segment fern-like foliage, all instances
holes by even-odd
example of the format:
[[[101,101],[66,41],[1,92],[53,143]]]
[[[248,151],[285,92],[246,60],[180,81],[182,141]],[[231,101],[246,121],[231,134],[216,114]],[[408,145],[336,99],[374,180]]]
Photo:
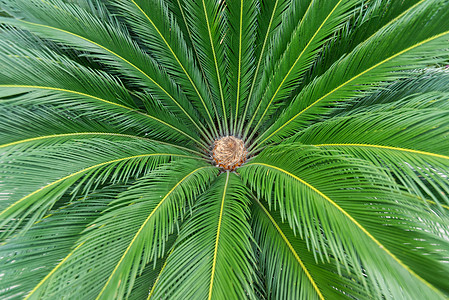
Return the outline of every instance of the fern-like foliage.
[[[0,0],[0,299],[416,299],[433,300],[449,298],[449,1],[443,0]],[[238,150],[220,143],[224,139],[244,147]],[[232,153],[240,155],[232,164],[224,161]]]

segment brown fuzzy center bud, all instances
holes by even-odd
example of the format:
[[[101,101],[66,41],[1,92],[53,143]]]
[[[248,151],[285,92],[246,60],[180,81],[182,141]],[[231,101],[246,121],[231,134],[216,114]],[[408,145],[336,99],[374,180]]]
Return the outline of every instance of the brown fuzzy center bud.
[[[247,153],[246,149],[242,140],[233,136],[227,136],[219,139],[214,142],[212,153],[212,157],[216,164],[218,166],[226,170],[234,170],[245,162],[247,157]]]

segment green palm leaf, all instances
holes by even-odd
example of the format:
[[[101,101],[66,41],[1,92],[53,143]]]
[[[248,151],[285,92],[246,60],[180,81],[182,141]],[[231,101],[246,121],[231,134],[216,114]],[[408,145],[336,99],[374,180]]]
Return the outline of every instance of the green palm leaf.
[[[253,132],[258,128],[271,106],[278,102],[277,98],[281,98],[286,97],[293,87],[300,81],[303,74],[313,62],[313,58],[319,51],[319,49],[334,32],[339,30],[343,24],[351,14],[352,9],[356,5],[357,1],[327,1],[319,3],[311,1],[306,10],[299,23],[292,33],[291,40],[284,52],[279,59],[274,70],[267,68],[266,69],[273,78],[267,79],[268,83],[262,81],[260,86],[264,88],[263,93],[256,94],[257,99],[261,99],[254,112],[254,115],[248,126],[251,126],[253,119],[257,117],[259,120],[254,128]],[[260,108],[262,113],[258,115]],[[282,31],[278,34],[285,34]]]
[[[436,142],[435,136],[444,135],[449,127],[447,115],[448,94],[434,92],[409,97],[390,103],[367,108],[368,114],[354,109],[350,116],[337,117],[310,127],[301,134],[298,140],[304,143],[330,149],[337,149],[343,152],[367,159],[380,167],[386,167],[400,179],[402,183],[424,199],[429,198],[434,201],[449,204],[448,197],[447,165],[449,158],[449,154],[445,146]],[[351,131],[355,127],[360,128],[360,132]],[[394,118],[390,115],[393,109],[395,113]]]
[[[330,299],[347,298],[340,291],[359,299],[369,299],[369,294],[365,294],[362,284],[348,280],[348,275],[335,260],[327,264],[317,264],[313,254],[308,251],[307,243],[295,235],[288,225],[282,222],[279,214],[275,211],[270,211],[257,199],[253,208],[254,220],[253,227],[256,241],[261,247],[259,260],[265,276],[267,292],[275,299]]]
[[[115,78],[101,72],[90,70],[65,58],[55,54],[50,51],[26,50],[15,46],[11,43],[0,48],[2,68],[2,77],[0,89],[9,92],[9,97],[15,94],[20,95],[27,91],[47,91],[43,96],[30,94],[18,99],[8,99],[3,102],[28,105],[37,104],[53,104],[63,97],[84,99],[84,103],[66,101],[64,104],[60,104],[64,110],[74,108],[78,111],[82,109],[89,109],[89,104],[94,104],[95,107],[102,106],[108,111],[103,114],[110,113],[109,118],[122,118],[121,123],[143,122],[155,128],[159,128],[155,123],[164,125],[164,131],[168,130],[173,131],[173,135],[181,134],[194,140],[192,132],[186,129],[180,130],[183,126],[158,105],[147,101],[151,98],[141,93],[140,97],[146,104],[151,113],[144,113],[138,110],[130,92]],[[24,66],[32,66],[40,71],[39,73],[23,73]],[[123,115],[132,115],[129,121]],[[48,97],[48,102],[41,98]],[[113,112],[120,112],[118,117]],[[57,78],[53,74],[58,74]],[[83,103],[87,107],[82,107]]]
[[[177,110],[198,127],[199,125],[192,120],[193,109],[178,88],[163,70],[159,69],[150,56],[143,51],[130,37],[128,32],[112,17],[108,21],[102,20],[86,11],[57,0],[55,4],[47,3],[43,6],[27,1],[21,3],[15,3],[16,7],[22,5],[22,10],[32,12],[32,22],[22,20],[16,21],[8,21],[14,23],[15,25],[61,42],[68,43],[81,50],[88,50],[97,54],[96,58],[132,80],[133,84],[138,84],[154,93],[158,93],[160,99],[172,108]],[[76,20],[85,20],[84,25]],[[52,15],[52,19],[44,18],[48,15]]]
[[[192,42],[197,52],[199,62],[211,87],[212,99],[217,108],[216,113],[217,118],[221,117],[224,122],[218,122],[221,134],[229,133],[227,121],[229,110],[226,96],[227,96],[226,72],[227,66],[225,58],[225,47],[226,43],[221,43],[225,39],[224,32],[227,27],[223,6],[219,1],[204,0],[200,1],[183,1],[186,26],[190,30],[192,38]]]
[[[228,297],[235,298],[247,297],[253,298],[251,285],[253,261],[250,242],[250,229],[248,221],[249,213],[247,191],[235,174],[227,172],[219,177],[209,191],[202,196],[198,201],[192,216],[181,230],[173,252],[168,258],[166,266],[163,270],[154,290],[154,294],[148,295],[157,299],[164,295],[175,298],[184,297],[190,298],[194,297],[211,299]],[[190,253],[199,253],[192,258]],[[210,197],[219,200],[211,202]]]
[[[207,96],[207,92],[199,71],[194,61],[192,61],[192,53],[188,48],[178,24],[174,22],[170,13],[165,5],[159,1],[141,1],[140,0],[127,2],[117,1],[113,4],[118,10],[125,20],[130,23],[142,42],[160,63],[167,67],[175,73],[179,83],[184,87],[189,87],[184,91],[191,94],[190,98],[197,102],[196,107],[210,123],[209,125],[214,126],[212,117],[213,109],[210,102],[204,102]],[[216,135],[216,128],[210,127]]]
[[[178,165],[166,170],[156,171],[147,177],[136,183],[135,187],[124,193],[116,204],[125,207],[113,213],[107,214],[96,222],[104,226],[91,236],[86,236],[96,241],[105,234],[104,230],[115,230],[119,231],[122,227],[124,222],[117,222],[121,217],[125,222],[130,219],[132,212],[139,211],[136,216],[131,217],[132,221],[127,224],[126,232],[132,226],[136,227],[141,224],[103,287],[97,297],[108,299],[112,296],[119,297],[125,292],[125,284],[117,291],[115,287],[121,282],[126,282],[129,273],[134,274],[142,272],[144,267],[150,260],[156,262],[158,257],[164,252],[164,243],[168,234],[173,233],[176,223],[182,215],[186,205],[192,206],[192,201],[196,196],[207,188],[208,183],[216,173],[210,166],[202,164],[192,164],[188,167]],[[142,210],[150,212],[144,220],[139,218]],[[174,180],[170,173],[184,176]],[[156,188],[164,186],[164,191],[157,191]],[[180,169],[187,174],[175,172]],[[130,288],[134,278],[130,278]],[[193,185],[196,189],[190,189]],[[143,198],[145,201],[139,200]],[[127,236],[132,236],[126,233]]]
[[[290,106],[294,109],[287,109],[284,114],[259,140],[263,137],[262,143],[284,131],[291,133],[295,127],[305,126],[314,115],[325,114],[327,105],[331,105],[333,101],[347,101],[383,83],[407,76],[406,70],[421,68],[444,61],[439,56],[445,55],[449,26],[435,26],[443,22],[426,22],[426,18],[444,20],[449,12],[445,10],[437,10],[438,4],[431,1],[422,3],[399,18],[386,25],[362,43],[347,56],[334,63],[324,74],[316,79],[303,89]],[[403,36],[407,43],[401,42],[395,42],[398,35]],[[420,25],[425,26],[419,30],[414,30]],[[297,103],[302,99],[308,100]],[[330,78],[339,78],[334,81]],[[354,65],[354,61],[360,62]]]
[[[6,291],[3,296],[8,297],[16,297],[25,295],[36,286],[55,268],[55,263],[63,259],[70,254],[72,246],[79,239],[79,235],[97,216],[97,211],[104,211],[117,193],[127,185],[119,185],[101,188],[95,191],[82,201],[78,202],[72,202],[67,205],[62,206],[52,211],[44,217],[41,221],[34,224],[33,228],[22,236],[14,237],[2,246],[1,254],[2,258],[2,271],[5,275],[5,281],[2,280],[2,286],[15,285],[13,289]],[[19,278],[27,278],[23,282]],[[17,272],[18,268],[22,271]]]
[[[388,207],[389,218],[403,220],[399,222],[388,222],[386,226],[399,226],[398,230],[411,230],[410,225],[417,222],[417,218],[409,214],[409,206],[413,200],[403,196],[388,186],[388,178],[378,174],[378,170],[357,160],[348,161],[336,153],[328,156],[325,152],[292,144],[279,146],[259,154],[258,158],[241,168],[242,177],[260,196],[265,198],[273,209],[279,209],[282,219],[286,219],[292,228],[298,231],[301,237],[310,241],[310,247],[314,249],[322,260],[330,256],[344,264],[355,265],[361,264],[368,274],[368,279],[377,280],[369,273],[387,271],[381,278],[393,277],[384,282],[373,282],[372,284],[380,289],[390,290],[394,298],[402,298],[404,293],[400,287],[404,283],[397,283],[393,281],[403,278],[416,281],[416,291],[412,291],[413,287],[409,287],[411,298],[414,293],[427,293],[427,297],[442,297],[437,288],[420,276],[396,256],[394,252],[389,250],[390,239],[384,238],[392,233],[381,229],[385,222],[382,212]],[[384,255],[386,265],[379,269],[380,261],[375,260]],[[352,188],[348,190],[338,186],[338,182]],[[364,281],[363,275],[359,272],[357,280]],[[331,185],[325,182],[333,182],[337,176],[340,180]],[[375,203],[382,203],[378,213],[373,213],[379,209]],[[365,251],[375,251],[370,254],[358,254]],[[330,245],[331,252],[327,252],[326,244]],[[431,279],[439,282],[439,276]],[[364,209],[368,209],[372,214],[365,213]],[[389,266],[397,264],[401,268]],[[322,232],[326,237],[325,241],[322,236]],[[331,164],[328,159],[335,160]],[[398,272],[394,275],[392,269]],[[366,243],[373,246],[366,247]],[[375,266],[373,271],[370,266]]]
[[[142,273],[146,264],[151,260],[151,265],[156,264],[163,254],[168,235],[172,233],[184,212],[185,208],[189,203],[185,201],[185,197],[194,197],[200,190],[190,190],[188,186],[195,182],[206,188],[207,184],[207,178],[211,178],[215,171],[207,165],[190,164],[185,174],[177,174],[183,177],[173,178],[169,176],[178,166],[169,165],[154,171],[134,184],[120,197],[120,201],[114,200],[104,214],[92,222],[87,228],[85,235],[77,242],[78,246],[71,252],[69,257],[61,262],[50,276],[43,279],[33,290],[29,296],[36,297],[43,295],[50,295],[61,289],[67,289],[76,297],[81,296],[101,298],[120,297],[131,292],[136,275]],[[82,276],[84,270],[80,270],[76,285],[67,287],[63,278],[72,272],[73,264],[81,264],[91,265],[94,270]],[[104,279],[105,284],[99,285],[91,279],[99,276]],[[99,256],[93,257],[89,255],[93,249],[97,249]],[[163,187],[158,191],[150,188],[155,186]],[[171,219],[172,224],[166,224],[167,218]],[[163,182],[163,186],[156,184]],[[119,291],[115,288],[120,285]],[[137,197],[141,195],[145,198]],[[104,263],[108,261],[114,263]]]
[[[230,132],[237,132],[237,123],[239,112],[241,115],[248,94],[254,70],[253,67],[255,39],[256,37],[254,24],[256,20],[256,13],[257,1],[252,1],[234,0],[227,3],[230,28],[230,45],[228,54],[230,62],[230,70],[228,80],[230,82],[231,106],[231,118],[230,122],[231,126]]]
[[[277,0],[275,1],[260,1],[260,12],[257,16],[257,21],[259,25],[257,28],[256,42],[255,54],[258,58],[249,90],[247,99],[252,99],[253,92],[255,91],[256,83],[261,77],[264,63],[269,65],[269,62],[264,59],[265,54],[268,50],[270,41],[273,39],[275,33],[281,25],[285,24],[285,20],[290,20],[290,18],[282,18],[289,13],[300,11],[294,6],[289,10],[290,0],[283,0],[281,1]],[[242,133],[244,123],[247,117],[247,113],[251,103],[251,101],[247,100],[245,105],[245,109],[241,118],[238,130],[237,132]],[[280,40],[276,42],[286,42],[286,40]],[[294,21],[287,23],[291,26]]]
[[[443,0],[77,0],[0,0],[0,299],[340,299],[447,299],[449,295],[449,118],[449,1]]]
[[[153,146],[141,140],[131,139],[127,137],[110,135],[95,139],[84,136],[85,139],[78,139],[74,136],[49,139],[36,139],[30,142],[22,144],[6,145],[5,149],[2,154],[2,161],[0,168],[1,172],[8,172],[8,177],[1,181],[5,187],[4,192],[12,192],[19,186],[26,183],[26,188],[22,188],[20,192],[5,196],[1,206],[0,219],[2,226],[7,226],[1,234],[8,234],[14,231],[22,222],[26,222],[28,228],[48,210],[58,199],[65,192],[79,180],[78,187],[82,187],[81,191],[87,193],[91,186],[96,185],[107,180],[117,181],[124,180],[132,175],[144,174],[155,167],[173,157],[192,157],[191,153],[187,154],[166,146]],[[109,150],[102,149],[106,143]],[[22,216],[16,220],[17,216]],[[116,139],[115,143],[111,140]]]

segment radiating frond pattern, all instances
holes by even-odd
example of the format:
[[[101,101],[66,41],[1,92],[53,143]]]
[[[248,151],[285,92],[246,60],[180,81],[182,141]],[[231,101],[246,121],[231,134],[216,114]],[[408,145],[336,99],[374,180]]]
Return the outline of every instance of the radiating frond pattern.
[[[435,300],[449,297],[449,0],[1,0],[0,1],[0,299],[314,299],[412,299]]]

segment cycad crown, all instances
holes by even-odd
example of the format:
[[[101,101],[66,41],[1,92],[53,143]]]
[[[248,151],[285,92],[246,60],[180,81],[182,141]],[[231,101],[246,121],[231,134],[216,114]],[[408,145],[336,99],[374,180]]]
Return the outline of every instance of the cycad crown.
[[[0,0],[0,299],[440,299],[449,298],[449,70],[449,2],[445,0],[219,0]]]

